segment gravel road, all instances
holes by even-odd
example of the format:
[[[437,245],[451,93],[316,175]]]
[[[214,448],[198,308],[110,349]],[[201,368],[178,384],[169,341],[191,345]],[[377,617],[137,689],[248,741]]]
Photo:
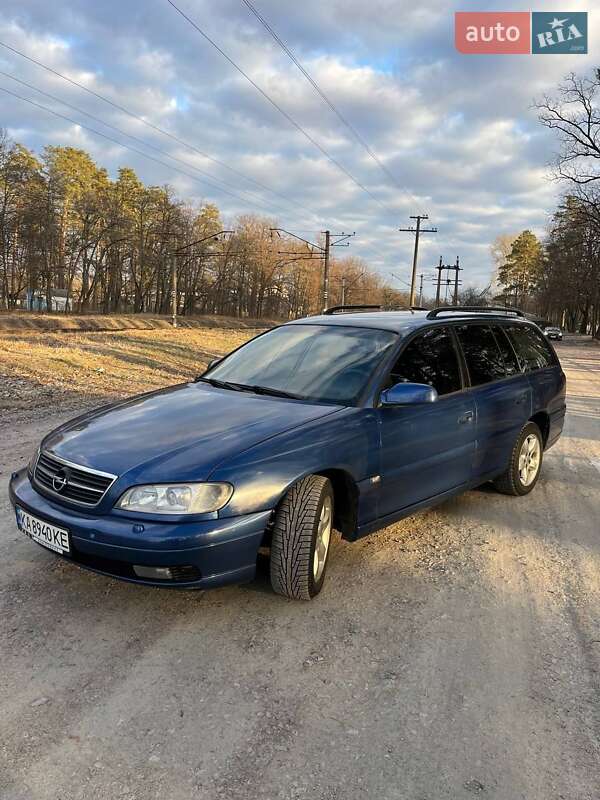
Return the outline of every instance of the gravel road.
[[[267,798],[431,800],[479,797],[497,800],[598,800],[600,791],[600,346],[574,338],[557,348],[568,376],[569,406],[565,435],[546,457],[541,480],[530,498],[503,497],[488,487],[474,491],[354,544],[336,541],[324,592],[311,604],[287,602],[271,593],[265,574],[251,585],[198,593],[141,588],[91,574],[59,560],[17,533],[5,488],[0,497],[0,797],[4,800]],[[42,434],[62,420],[59,414],[46,415],[1,429],[0,478],[5,486],[11,470],[23,464]]]

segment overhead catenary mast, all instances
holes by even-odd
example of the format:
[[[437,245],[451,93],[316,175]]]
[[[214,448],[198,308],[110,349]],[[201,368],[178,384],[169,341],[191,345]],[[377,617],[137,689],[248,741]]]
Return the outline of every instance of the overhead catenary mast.
[[[347,234],[343,232],[336,234],[332,234],[330,230],[323,231],[325,239],[324,245],[317,244],[295,234],[283,228],[271,228],[271,233],[275,232],[279,234],[283,233],[292,237],[302,242],[307,246],[307,250],[300,253],[289,253],[289,255],[299,255],[298,260],[308,260],[323,259],[322,306],[323,310],[328,307],[329,293],[329,277],[330,251],[332,247],[349,246],[348,239],[355,236],[355,232]]]

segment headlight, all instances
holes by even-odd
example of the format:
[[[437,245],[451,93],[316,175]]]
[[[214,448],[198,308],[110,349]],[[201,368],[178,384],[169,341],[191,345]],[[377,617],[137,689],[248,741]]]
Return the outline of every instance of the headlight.
[[[226,504],[233,494],[233,487],[227,483],[184,483],[180,484],[161,484],[136,486],[129,489],[123,494],[115,506],[124,510],[144,513],[157,514],[197,514],[213,512],[219,510]]]

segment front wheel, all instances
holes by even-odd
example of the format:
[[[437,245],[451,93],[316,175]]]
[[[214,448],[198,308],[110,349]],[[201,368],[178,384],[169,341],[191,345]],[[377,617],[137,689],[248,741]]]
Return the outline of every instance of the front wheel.
[[[330,481],[322,476],[310,475],[300,481],[291,488],[281,502],[276,513],[272,535],[270,565],[271,584],[275,592],[288,598],[308,600],[318,594],[323,585],[327,564],[333,527],[334,497]]]
[[[494,481],[496,488],[503,493],[519,496],[525,495],[532,491],[539,477],[543,458],[543,442],[540,429],[535,423],[529,422],[522,429],[516,441],[512,451],[508,469]]]

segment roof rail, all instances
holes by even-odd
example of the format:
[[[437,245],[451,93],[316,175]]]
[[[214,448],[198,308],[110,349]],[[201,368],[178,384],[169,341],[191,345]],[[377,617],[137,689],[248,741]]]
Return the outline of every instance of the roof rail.
[[[352,312],[362,310],[381,310],[381,305],[336,305],[338,306],[327,307],[323,312],[324,315],[333,315],[337,313]]]
[[[427,314],[427,319],[436,319],[443,313],[449,312],[464,313],[480,313],[486,315],[493,316],[499,313],[506,315],[513,315],[521,317],[525,317],[524,312],[519,309],[509,307],[497,306],[442,306],[434,309]]]

